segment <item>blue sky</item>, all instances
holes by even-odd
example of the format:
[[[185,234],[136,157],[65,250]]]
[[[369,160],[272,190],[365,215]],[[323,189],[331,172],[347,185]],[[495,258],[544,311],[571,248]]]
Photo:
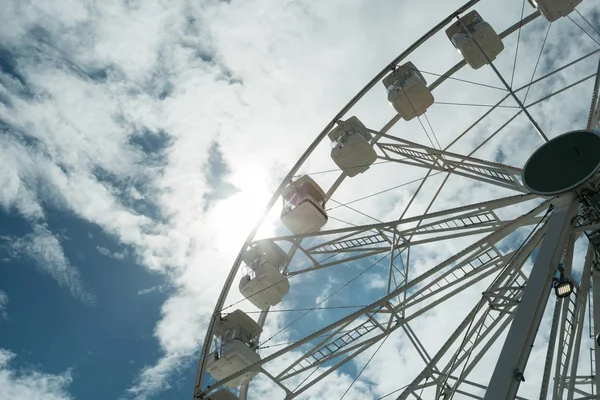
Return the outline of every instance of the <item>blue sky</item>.
[[[0,0],[0,399],[140,399],[191,398],[198,352],[217,297],[244,238],[284,175],[331,117],[392,58],[464,1],[438,0],[408,7],[394,0],[317,2],[304,0],[283,3],[277,0],[218,1],[52,0],[42,1]],[[291,280],[292,290],[281,306],[311,306],[365,269],[377,257],[349,266],[339,266]],[[474,155],[520,166],[540,141],[525,119],[517,119],[507,130]],[[531,109],[553,137],[586,118],[590,86],[578,86],[573,93]],[[394,165],[380,165],[344,184],[334,195],[341,203],[422,177],[424,170],[407,168],[399,172]],[[566,63],[597,45],[564,18],[550,31],[548,56],[542,60],[538,73]],[[462,58],[442,34],[410,57],[432,80]],[[387,264],[374,268],[330,300],[329,305],[365,304],[382,293]],[[439,104],[427,113],[442,142],[449,143],[476,114],[472,110]],[[358,202],[352,206],[382,220],[396,219],[418,184]],[[524,29],[515,85],[529,82],[546,25],[541,19]],[[452,308],[466,312],[473,302],[472,296],[414,324],[432,353],[441,343],[429,327],[450,331],[458,320]],[[481,183],[462,186],[464,181],[452,180],[433,209],[448,208],[501,195]],[[450,80],[434,93],[439,100],[495,102],[503,91]],[[380,86],[353,109],[368,128],[379,128],[395,115]],[[390,369],[368,369],[348,398],[384,393],[396,384]],[[420,363],[404,337],[389,340],[375,365],[395,362],[404,367]],[[339,310],[311,314],[276,339],[288,342],[348,312]],[[511,8],[488,0],[480,11],[493,26],[504,29],[521,14],[520,0]],[[596,69],[596,58],[590,60],[530,91],[532,100]],[[502,109],[452,150],[465,153],[476,146],[485,132],[500,125],[513,110]],[[452,242],[413,253],[421,272],[465,244]],[[302,166],[300,173],[335,170],[326,140]],[[430,178],[408,215],[421,213],[444,176]],[[416,119],[393,128],[392,134],[427,143]],[[324,386],[326,390],[340,390],[362,366],[363,359],[346,365],[334,378],[343,383]],[[331,216],[358,224],[373,220],[330,202]],[[260,235],[287,234],[278,220],[279,202],[267,217]],[[489,69],[459,71],[459,78],[498,85]],[[514,35],[505,40],[506,51],[496,64],[508,76],[513,66]],[[272,314],[264,329],[269,336],[293,319],[289,314]],[[600,21],[592,0],[585,1],[580,10],[593,21]],[[324,189],[336,179],[336,173],[314,175]],[[565,52],[563,38],[576,36],[580,39]],[[233,289],[227,304],[238,303],[241,295]],[[343,226],[331,218],[327,228]],[[322,390],[311,398],[327,397]],[[256,313],[245,301],[240,306]]]
[[[0,319],[2,334],[2,347],[19,355],[9,365],[16,370],[43,369],[44,373],[59,374],[70,369],[73,379],[68,391],[76,398],[105,399],[118,399],[137,377],[140,367],[153,362],[160,354],[160,348],[152,335],[153,329],[160,316],[160,306],[170,294],[165,277],[158,273],[152,273],[137,263],[129,248],[121,245],[97,227],[65,213],[50,211],[47,218],[48,230],[59,233],[65,257],[78,267],[85,290],[91,299],[85,303],[72,296],[43,270],[44,260],[28,257],[27,252],[15,253],[6,243],[33,234],[31,226],[16,214],[3,211],[0,215],[0,234],[4,241],[1,252],[0,282],[10,301],[7,306],[7,318]],[[195,372],[191,366],[179,373],[171,388],[156,396],[157,400],[189,395],[190,380],[194,380]],[[123,253],[123,259],[105,255],[99,251],[98,246],[112,253]]]
[[[49,198],[43,209],[45,221],[41,224],[24,217],[12,207],[0,209],[0,279],[3,297],[9,299],[3,307],[4,318],[0,318],[2,348],[16,354],[9,364],[17,376],[41,369],[46,374],[58,376],[65,373],[69,376],[68,393],[74,398],[117,399],[127,395],[127,391],[139,377],[140,369],[155,362],[163,353],[153,334],[155,326],[161,318],[161,305],[174,293],[168,278],[163,272],[147,270],[136,255],[136,249],[123,243],[93,223],[83,220],[67,210],[57,208]],[[205,210],[214,202],[231,196],[237,188],[227,182],[228,168],[215,141],[209,149],[209,155],[202,170],[208,181]],[[148,163],[159,165],[164,161],[164,151],[169,145],[169,136],[161,131],[154,135],[143,131],[131,135],[131,144],[144,152]],[[196,363],[192,360],[177,370],[177,374],[151,398],[164,399],[189,396],[196,373]],[[133,200],[125,196],[121,199],[138,213],[151,216],[156,221],[163,219],[155,205],[143,198]],[[125,182],[114,176],[96,170],[96,179],[109,183],[118,193],[134,187],[143,192],[143,183]],[[12,53],[4,49],[0,66],[3,72],[20,79]],[[28,145],[28,134],[6,124],[3,132]],[[68,272],[53,270],[51,263],[58,260]],[[41,238],[49,240],[52,246],[45,246],[48,242],[35,242]],[[33,153],[37,150],[33,144],[29,148]]]

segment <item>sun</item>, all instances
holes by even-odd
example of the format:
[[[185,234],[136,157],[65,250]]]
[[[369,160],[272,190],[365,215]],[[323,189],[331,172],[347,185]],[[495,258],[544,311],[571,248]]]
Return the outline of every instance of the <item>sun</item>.
[[[268,176],[262,168],[245,165],[230,175],[230,180],[237,190],[232,196],[214,203],[208,211],[209,224],[214,230],[211,235],[214,241],[213,245],[219,250],[236,254],[251,230],[261,219],[272,193],[272,188],[270,188]],[[261,224],[261,236],[273,234],[275,227],[277,213],[270,212],[266,219]]]

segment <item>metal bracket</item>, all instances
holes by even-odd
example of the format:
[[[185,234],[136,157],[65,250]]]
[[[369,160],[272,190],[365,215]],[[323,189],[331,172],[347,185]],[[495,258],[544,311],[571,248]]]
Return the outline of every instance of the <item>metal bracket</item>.
[[[525,382],[525,379],[523,373],[519,369],[515,369],[513,372],[514,377],[519,381],[524,382]]]

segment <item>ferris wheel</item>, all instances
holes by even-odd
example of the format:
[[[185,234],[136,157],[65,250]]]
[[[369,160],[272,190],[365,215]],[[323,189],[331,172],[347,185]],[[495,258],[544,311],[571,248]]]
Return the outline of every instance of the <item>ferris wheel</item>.
[[[436,399],[600,399],[600,123],[600,6],[579,0],[517,0],[513,21],[503,26],[494,19],[513,2],[471,1],[449,15],[388,64],[339,112],[311,144],[277,188],[260,223],[250,233],[230,271],[209,324],[201,352],[193,399],[311,398]]]

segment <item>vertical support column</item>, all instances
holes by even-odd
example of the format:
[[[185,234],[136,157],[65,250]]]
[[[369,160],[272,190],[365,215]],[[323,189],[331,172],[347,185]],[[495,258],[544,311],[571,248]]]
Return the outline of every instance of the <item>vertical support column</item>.
[[[571,351],[572,362],[570,372],[569,385],[567,395],[567,400],[573,400],[575,393],[575,389],[578,365],[580,353],[581,342],[584,329],[584,324],[586,309],[586,304],[588,297],[588,293],[590,289],[591,277],[591,272],[594,256],[594,246],[589,242],[586,255],[585,262],[581,279],[580,289],[578,293],[578,308],[577,321],[575,326],[576,332],[572,332],[576,335],[574,345]]]
[[[524,377],[524,372],[551,290],[551,284],[564,249],[571,226],[571,220],[575,216],[579,204],[574,194],[568,193],[558,199],[552,215],[548,223],[548,229],[544,240],[541,246],[523,294],[522,300],[516,311],[515,317],[507,336],[487,390],[484,400],[511,400],[515,398],[520,384]]]
[[[558,347],[556,351],[557,356],[555,368],[554,387],[552,398],[554,400],[562,400],[571,358],[572,358],[572,343],[574,339],[576,322],[581,298],[579,291],[580,286],[577,286],[576,292],[567,298],[561,299],[563,307],[562,308],[561,321],[559,331]],[[572,275],[572,268],[576,235],[571,234],[567,243],[563,261],[563,267],[567,275]]]
[[[600,393],[600,347],[596,342],[595,338],[600,334],[600,267],[598,264],[597,254],[594,254],[592,269],[593,310],[594,326],[594,337],[595,371],[594,379],[596,388],[596,393]]]
[[[553,317],[549,339],[547,352],[543,376],[539,400],[546,400],[549,384],[556,341],[557,333],[558,328],[560,320],[562,306],[562,302],[557,299],[555,302],[554,309]]]
[[[588,130],[592,130],[600,128],[599,122],[600,114],[600,104],[598,100],[600,89],[600,58],[596,75],[591,104],[587,127]]]

